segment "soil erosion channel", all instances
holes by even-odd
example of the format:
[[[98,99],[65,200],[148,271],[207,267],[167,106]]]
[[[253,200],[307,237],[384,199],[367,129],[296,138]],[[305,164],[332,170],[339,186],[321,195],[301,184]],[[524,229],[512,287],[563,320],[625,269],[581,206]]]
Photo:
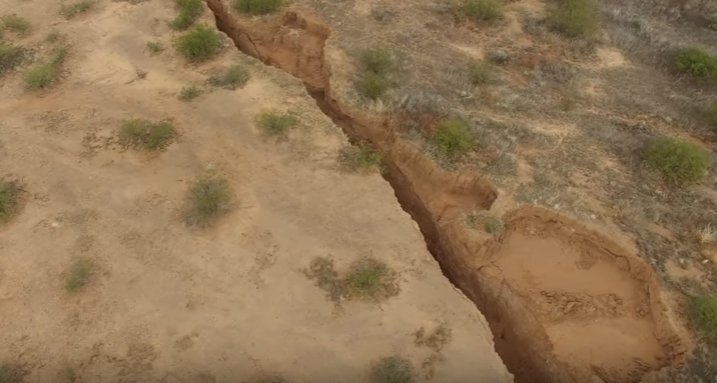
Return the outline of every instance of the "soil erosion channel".
[[[506,231],[499,237],[475,235],[462,218],[466,212],[489,209],[498,195],[491,183],[475,175],[444,170],[422,153],[421,148],[400,137],[401,118],[372,115],[342,102],[332,94],[330,70],[325,58],[326,43],[330,35],[329,28],[313,17],[291,8],[278,15],[256,18],[243,17],[232,13],[224,0],[206,0],[216,19],[217,27],[231,38],[239,50],[300,79],[323,112],[342,128],[351,141],[368,141],[382,154],[386,168],[385,177],[394,189],[399,202],[418,224],[429,249],[450,281],[472,300],[488,321],[494,336],[496,350],[517,382],[638,382],[648,373],[680,360],[684,351],[666,315],[666,309],[660,300],[658,283],[649,265],[604,237],[590,231],[577,223],[544,209],[522,208],[505,215]]]

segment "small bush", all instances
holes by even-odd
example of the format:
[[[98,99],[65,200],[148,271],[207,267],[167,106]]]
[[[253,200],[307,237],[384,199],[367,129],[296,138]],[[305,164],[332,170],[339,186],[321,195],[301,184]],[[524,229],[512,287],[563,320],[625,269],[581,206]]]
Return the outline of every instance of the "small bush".
[[[208,81],[211,85],[233,90],[239,87],[244,87],[250,78],[249,70],[239,65],[233,65],[222,73],[210,77]]]
[[[199,87],[192,85],[193,86],[183,87],[181,90],[178,96],[178,100],[187,102],[192,100],[201,95],[202,91]]]
[[[280,8],[283,4],[283,0],[234,0],[233,5],[236,10],[240,12],[255,15],[261,15],[268,14],[274,12]]]
[[[185,30],[188,28],[200,17],[204,10],[203,4],[202,0],[175,0],[176,4],[179,9],[180,13],[171,23],[172,28],[179,30]]]
[[[382,262],[372,258],[365,258],[357,261],[352,264],[349,271],[344,277],[340,277],[336,271],[332,260],[324,258],[315,258],[311,263],[309,270],[304,271],[308,277],[316,280],[318,286],[327,292],[330,299],[338,303],[343,299],[350,299],[354,298],[366,300],[379,301],[397,295],[400,291],[397,281],[397,275]]]
[[[567,37],[574,38],[589,38],[595,35],[599,28],[598,10],[593,0],[558,0],[556,5],[549,10],[549,21],[554,29]]]
[[[30,31],[31,27],[30,23],[22,17],[12,14],[14,15],[7,15],[0,17],[0,29],[10,30],[16,33],[23,35],[27,34]]]
[[[364,70],[380,75],[384,75],[393,69],[393,61],[390,54],[386,49],[380,48],[373,48],[364,52],[361,57],[361,63]]]
[[[44,89],[49,87],[55,83],[59,78],[61,74],[62,66],[67,54],[67,49],[63,47],[53,51],[49,61],[44,63],[35,65],[29,68],[24,74],[24,80],[26,88],[31,89]]]
[[[499,0],[463,0],[459,3],[457,13],[464,18],[479,22],[483,22],[499,20],[503,17],[502,6],[502,2]]]
[[[287,114],[281,114],[277,112],[267,112],[260,115],[258,119],[258,125],[266,136],[284,136],[291,127],[295,126],[298,122],[295,116]]]
[[[163,45],[159,42],[155,42],[151,41],[147,43],[147,47],[151,54],[157,54],[164,50],[164,49]]]
[[[663,138],[656,140],[645,148],[644,157],[649,165],[660,172],[668,181],[679,185],[697,182],[703,178],[709,164],[709,157],[707,152],[699,146],[683,140],[671,138]]]
[[[717,128],[717,102],[713,102],[706,110],[706,116],[709,122],[713,127]]]
[[[468,126],[460,120],[456,119],[452,119],[441,122],[437,125],[431,139],[432,143],[439,149],[441,153],[451,158],[458,158],[466,153],[474,147],[474,138]]]
[[[25,51],[21,48],[8,43],[9,44],[0,43],[0,75],[8,71],[12,70],[23,62],[25,58]]]
[[[495,69],[493,65],[487,62],[483,61],[482,62],[476,63],[471,64],[468,69],[468,75],[470,80],[473,85],[481,85],[486,84],[494,80],[495,76]]]
[[[373,368],[371,374],[371,383],[411,383],[415,381],[415,374],[410,362],[407,360],[398,356],[392,356],[381,359]]]
[[[381,155],[374,150],[368,143],[359,143],[358,145],[354,145],[343,148],[339,153],[339,163],[345,168],[352,171],[364,170],[376,167],[381,168],[382,162]]]
[[[7,222],[17,213],[19,209],[20,190],[15,182],[0,180],[0,224]]]
[[[81,13],[86,12],[94,6],[95,2],[94,0],[82,0],[68,5],[66,4],[62,5],[59,13],[67,19],[70,19]]]
[[[184,215],[184,221],[189,226],[204,228],[210,226],[220,217],[231,209],[231,191],[228,182],[223,178],[213,175],[205,175],[198,178],[194,183],[189,190],[188,202]]]
[[[76,293],[83,289],[90,281],[92,274],[92,263],[86,259],[77,259],[72,265],[66,276],[65,285],[65,290],[70,293]]]
[[[189,32],[180,37],[177,44],[177,50],[189,60],[195,62],[205,61],[218,53],[223,46],[220,34],[212,28],[205,25],[197,25]]]
[[[678,51],[675,56],[675,68],[681,72],[689,74],[696,77],[717,81],[717,57],[713,56],[701,49],[692,47],[693,48],[685,48]]]
[[[702,296],[693,297],[690,303],[690,308],[691,318],[695,326],[705,339],[710,343],[717,344],[717,297],[710,295],[700,295]]]
[[[389,81],[382,75],[372,72],[366,72],[358,83],[358,90],[363,96],[373,100],[377,100],[383,97],[390,87]]]
[[[135,119],[124,122],[120,128],[119,139],[120,143],[129,147],[140,148],[151,151],[159,150],[164,148],[169,145],[176,136],[176,132],[172,124],[167,121],[155,122],[139,119]]]

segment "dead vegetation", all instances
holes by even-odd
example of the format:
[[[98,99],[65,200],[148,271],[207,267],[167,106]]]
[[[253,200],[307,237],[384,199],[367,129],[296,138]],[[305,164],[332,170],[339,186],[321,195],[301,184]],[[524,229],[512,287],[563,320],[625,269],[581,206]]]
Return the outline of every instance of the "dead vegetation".
[[[343,277],[339,276],[331,259],[319,257],[313,260],[309,268],[305,272],[308,277],[315,280],[318,287],[326,291],[329,298],[333,301],[338,303],[343,300],[357,299],[378,302],[389,298],[398,294],[400,290],[398,285],[397,274],[389,269],[387,265],[376,259],[369,257],[353,262]]]

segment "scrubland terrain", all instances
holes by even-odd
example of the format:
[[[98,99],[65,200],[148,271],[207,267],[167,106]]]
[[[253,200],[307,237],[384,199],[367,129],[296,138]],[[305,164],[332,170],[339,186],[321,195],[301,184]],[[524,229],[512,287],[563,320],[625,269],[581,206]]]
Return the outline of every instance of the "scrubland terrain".
[[[717,374],[717,276],[717,179],[714,169],[717,134],[717,5],[709,1],[474,0],[385,2],[368,0],[190,0],[78,1],[0,0],[0,322],[4,347],[0,355],[0,382],[503,382],[712,382]]]

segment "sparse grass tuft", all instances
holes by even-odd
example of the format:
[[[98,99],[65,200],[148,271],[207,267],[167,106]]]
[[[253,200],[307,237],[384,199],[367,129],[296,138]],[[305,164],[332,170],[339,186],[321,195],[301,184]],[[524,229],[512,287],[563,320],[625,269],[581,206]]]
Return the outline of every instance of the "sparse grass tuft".
[[[456,10],[457,14],[463,18],[478,22],[486,22],[495,21],[503,18],[502,3],[500,0],[461,0],[457,5]]]
[[[358,90],[363,96],[373,100],[379,99],[387,92],[390,87],[388,76],[394,68],[393,61],[390,52],[382,48],[373,48],[364,52],[361,57],[362,75],[357,85]]]
[[[255,15],[263,15],[271,13],[277,11],[283,4],[283,0],[234,0],[233,6],[238,12],[250,14]]]
[[[711,125],[716,129],[717,129],[717,102],[713,102],[706,110],[705,113],[708,120]]]
[[[21,48],[8,43],[0,43],[0,75],[8,71],[12,70],[23,62],[25,58],[25,51]]]
[[[20,204],[20,190],[18,186],[15,182],[2,180],[0,178],[0,225],[8,221],[18,212]]]
[[[344,277],[340,277],[336,271],[332,260],[324,258],[317,258],[311,261],[310,269],[306,270],[306,275],[310,278],[316,280],[317,286],[326,291],[330,299],[336,302],[346,299],[356,299],[378,301],[397,295],[399,290],[396,273],[391,270],[382,262],[372,258],[363,258],[353,263],[350,267],[349,271]]]
[[[426,330],[422,327],[414,333],[414,343],[418,346],[425,346],[431,349],[436,353],[440,353],[445,346],[450,342],[452,335],[452,330],[444,325],[438,325],[430,334],[426,334]]]
[[[205,61],[218,53],[221,49],[223,44],[219,33],[209,26],[203,25],[197,25],[190,31],[180,37],[177,43],[177,50],[189,60],[195,62]]]
[[[147,43],[147,48],[152,55],[157,54],[164,50],[164,47],[160,42],[150,41],[148,42]]]
[[[593,0],[557,0],[557,4],[549,10],[549,20],[553,29],[570,38],[591,38],[596,34],[599,29],[599,20],[597,7]]]
[[[393,61],[390,52],[383,48],[372,48],[364,52],[361,57],[361,63],[364,70],[375,73],[375,74],[384,75],[388,73],[393,67]]]
[[[717,345],[717,297],[705,294],[691,298],[690,306],[690,316],[694,325],[704,338],[706,340],[710,343]]]
[[[185,30],[188,28],[200,17],[204,10],[203,4],[202,0],[175,0],[176,4],[179,9],[180,13],[171,23],[172,28],[179,30]]]
[[[381,359],[372,369],[370,381],[373,383],[411,383],[415,381],[415,374],[410,362],[407,360],[398,356],[392,356]]]
[[[247,83],[250,78],[250,74],[247,69],[240,65],[233,65],[221,73],[211,76],[208,81],[211,85],[233,90],[238,87],[241,88]]]
[[[470,150],[474,148],[474,137],[468,126],[463,121],[456,119],[450,119],[442,122],[437,125],[431,139],[432,143],[439,149],[441,153],[452,159],[460,158]]]
[[[95,0],[81,0],[71,4],[64,4],[61,6],[60,13],[63,16],[67,19],[70,19],[81,13],[85,12],[92,8],[95,4]]]
[[[177,97],[180,101],[184,101],[187,102],[192,100],[196,98],[201,95],[202,91],[198,86],[192,85],[193,86],[189,86],[183,87]]]
[[[371,72],[366,72],[358,83],[358,90],[363,96],[373,100],[378,100],[387,92],[390,87],[388,80],[384,76]]]
[[[495,76],[495,67],[488,62],[482,61],[483,62],[474,63],[469,66],[468,71],[468,75],[470,80],[473,85],[481,85],[486,84],[494,80]]]
[[[717,81],[717,57],[711,55],[700,48],[693,47],[681,49],[675,54],[674,65],[678,71],[689,74],[693,76],[713,81]]]
[[[63,47],[54,50],[49,60],[45,63],[34,65],[24,72],[24,80],[26,88],[31,89],[44,89],[49,87],[55,83],[59,78],[61,74],[62,65],[67,55],[67,48]]]
[[[175,130],[171,123],[167,121],[155,122],[139,119],[124,121],[120,129],[119,136],[119,142],[128,147],[141,148],[150,151],[160,150],[168,146],[177,135]]]
[[[285,136],[290,128],[296,125],[299,121],[295,117],[289,114],[283,114],[273,111],[267,112],[261,114],[258,119],[258,125],[266,136]]]
[[[717,229],[709,224],[704,227],[698,232],[698,238],[700,243],[705,244],[717,244]]]
[[[31,27],[30,23],[25,19],[16,15],[12,14],[0,17],[0,29],[9,30],[18,34],[22,35],[26,35],[30,31]]]
[[[646,147],[644,154],[644,159],[651,167],[659,171],[670,182],[677,185],[682,185],[696,182],[702,179],[709,165],[709,155],[705,150],[698,146],[689,142],[680,139],[668,138],[662,138],[656,140]]]
[[[184,215],[184,221],[189,226],[203,228],[211,226],[219,217],[231,210],[231,191],[227,180],[216,175],[208,174],[199,177],[190,188],[189,193],[187,206]]]
[[[339,153],[339,163],[345,168],[352,171],[366,170],[376,167],[380,169],[382,164],[382,160],[381,155],[372,148],[370,144],[362,142],[357,145],[348,146],[341,149]]]
[[[92,263],[86,259],[82,258],[76,260],[71,266],[67,274],[65,282],[65,290],[70,293],[76,293],[83,289],[90,281],[92,274]]]

